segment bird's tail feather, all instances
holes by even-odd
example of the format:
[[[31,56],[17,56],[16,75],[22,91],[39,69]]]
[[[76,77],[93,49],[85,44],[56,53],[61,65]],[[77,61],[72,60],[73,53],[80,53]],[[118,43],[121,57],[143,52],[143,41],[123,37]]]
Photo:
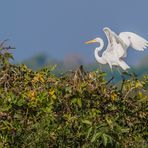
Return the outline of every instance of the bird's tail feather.
[[[123,60],[120,60],[118,64],[119,64],[120,67],[124,70],[126,70],[130,68]]]

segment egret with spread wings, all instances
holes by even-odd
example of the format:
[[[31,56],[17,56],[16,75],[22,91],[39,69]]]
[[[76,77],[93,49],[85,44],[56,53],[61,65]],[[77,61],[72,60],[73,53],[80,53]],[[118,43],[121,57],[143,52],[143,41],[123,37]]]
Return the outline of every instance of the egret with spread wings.
[[[104,45],[104,41],[100,38],[99,37],[84,43],[88,44],[96,42],[100,44],[100,46],[96,48],[94,54],[97,61],[102,64],[109,64],[109,65],[112,71],[112,66],[118,66],[122,68],[124,70],[126,70],[130,68],[127,64],[123,59],[127,56],[127,49],[130,47],[138,51],[144,51],[144,49],[148,47],[148,41],[142,37],[134,33],[130,32],[122,32],[118,35],[109,28],[107,27],[106,26],[103,30],[106,35],[108,41],[108,45],[106,49],[103,53],[102,56],[99,56],[99,51],[101,51],[103,49]]]

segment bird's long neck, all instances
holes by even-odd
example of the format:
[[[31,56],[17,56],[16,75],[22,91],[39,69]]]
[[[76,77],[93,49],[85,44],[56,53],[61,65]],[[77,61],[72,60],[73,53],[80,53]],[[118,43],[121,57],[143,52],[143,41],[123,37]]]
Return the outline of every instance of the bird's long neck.
[[[104,61],[103,57],[99,56],[99,50],[100,52],[103,48],[104,47],[104,43],[102,39],[100,38],[98,42],[100,45],[100,46],[96,48],[94,53],[95,57],[95,58],[97,61],[98,62],[102,64],[106,64],[105,59]]]

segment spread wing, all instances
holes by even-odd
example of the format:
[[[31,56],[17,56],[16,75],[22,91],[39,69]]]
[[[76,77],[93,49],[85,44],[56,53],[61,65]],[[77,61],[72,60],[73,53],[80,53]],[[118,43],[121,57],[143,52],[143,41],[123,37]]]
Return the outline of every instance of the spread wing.
[[[106,27],[105,29],[104,27],[104,31],[107,37],[108,41],[108,46],[106,50],[106,52],[109,52],[113,54],[116,54],[118,58],[123,58],[127,56],[127,50],[130,46],[131,47],[136,50],[140,51],[144,51],[144,49],[148,47],[148,41],[142,37],[134,33],[130,32],[122,32],[118,35],[110,29]]]
[[[124,46],[125,46],[124,42],[120,39],[118,35],[110,29],[106,27],[103,29],[103,30],[106,35],[106,36],[108,40],[108,44],[107,48],[105,52],[106,53],[114,54],[117,58],[119,58],[124,57],[122,56],[126,54],[125,53]]]
[[[136,50],[140,51],[144,51],[144,49],[148,47],[148,41],[142,37],[134,33],[130,32],[123,32],[119,34],[119,38],[123,40],[123,41],[127,47],[127,48],[130,47],[134,48]]]

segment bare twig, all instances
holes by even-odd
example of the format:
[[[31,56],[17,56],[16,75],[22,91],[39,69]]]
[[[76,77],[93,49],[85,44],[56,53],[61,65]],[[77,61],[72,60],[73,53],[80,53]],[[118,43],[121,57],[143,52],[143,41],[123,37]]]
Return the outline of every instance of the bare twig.
[[[129,94],[129,93],[136,87],[132,87],[125,95],[123,98],[124,100]]]
[[[3,47],[5,43],[6,42],[10,39],[5,39],[0,45],[0,47]]]
[[[2,47],[2,49],[8,49],[6,50],[13,49],[17,49],[14,47],[9,46],[7,47]]]
[[[76,83],[82,81],[86,80],[85,79],[86,72],[84,70],[83,65],[79,65],[81,66],[74,72],[74,79],[73,77],[74,83]]]
[[[4,40],[4,41],[0,43],[0,48],[4,50],[6,49],[7,50],[11,49],[15,49],[15,47],[8,46],[4,46],[5,42],[6,42],[10,39],[8,39]]]

